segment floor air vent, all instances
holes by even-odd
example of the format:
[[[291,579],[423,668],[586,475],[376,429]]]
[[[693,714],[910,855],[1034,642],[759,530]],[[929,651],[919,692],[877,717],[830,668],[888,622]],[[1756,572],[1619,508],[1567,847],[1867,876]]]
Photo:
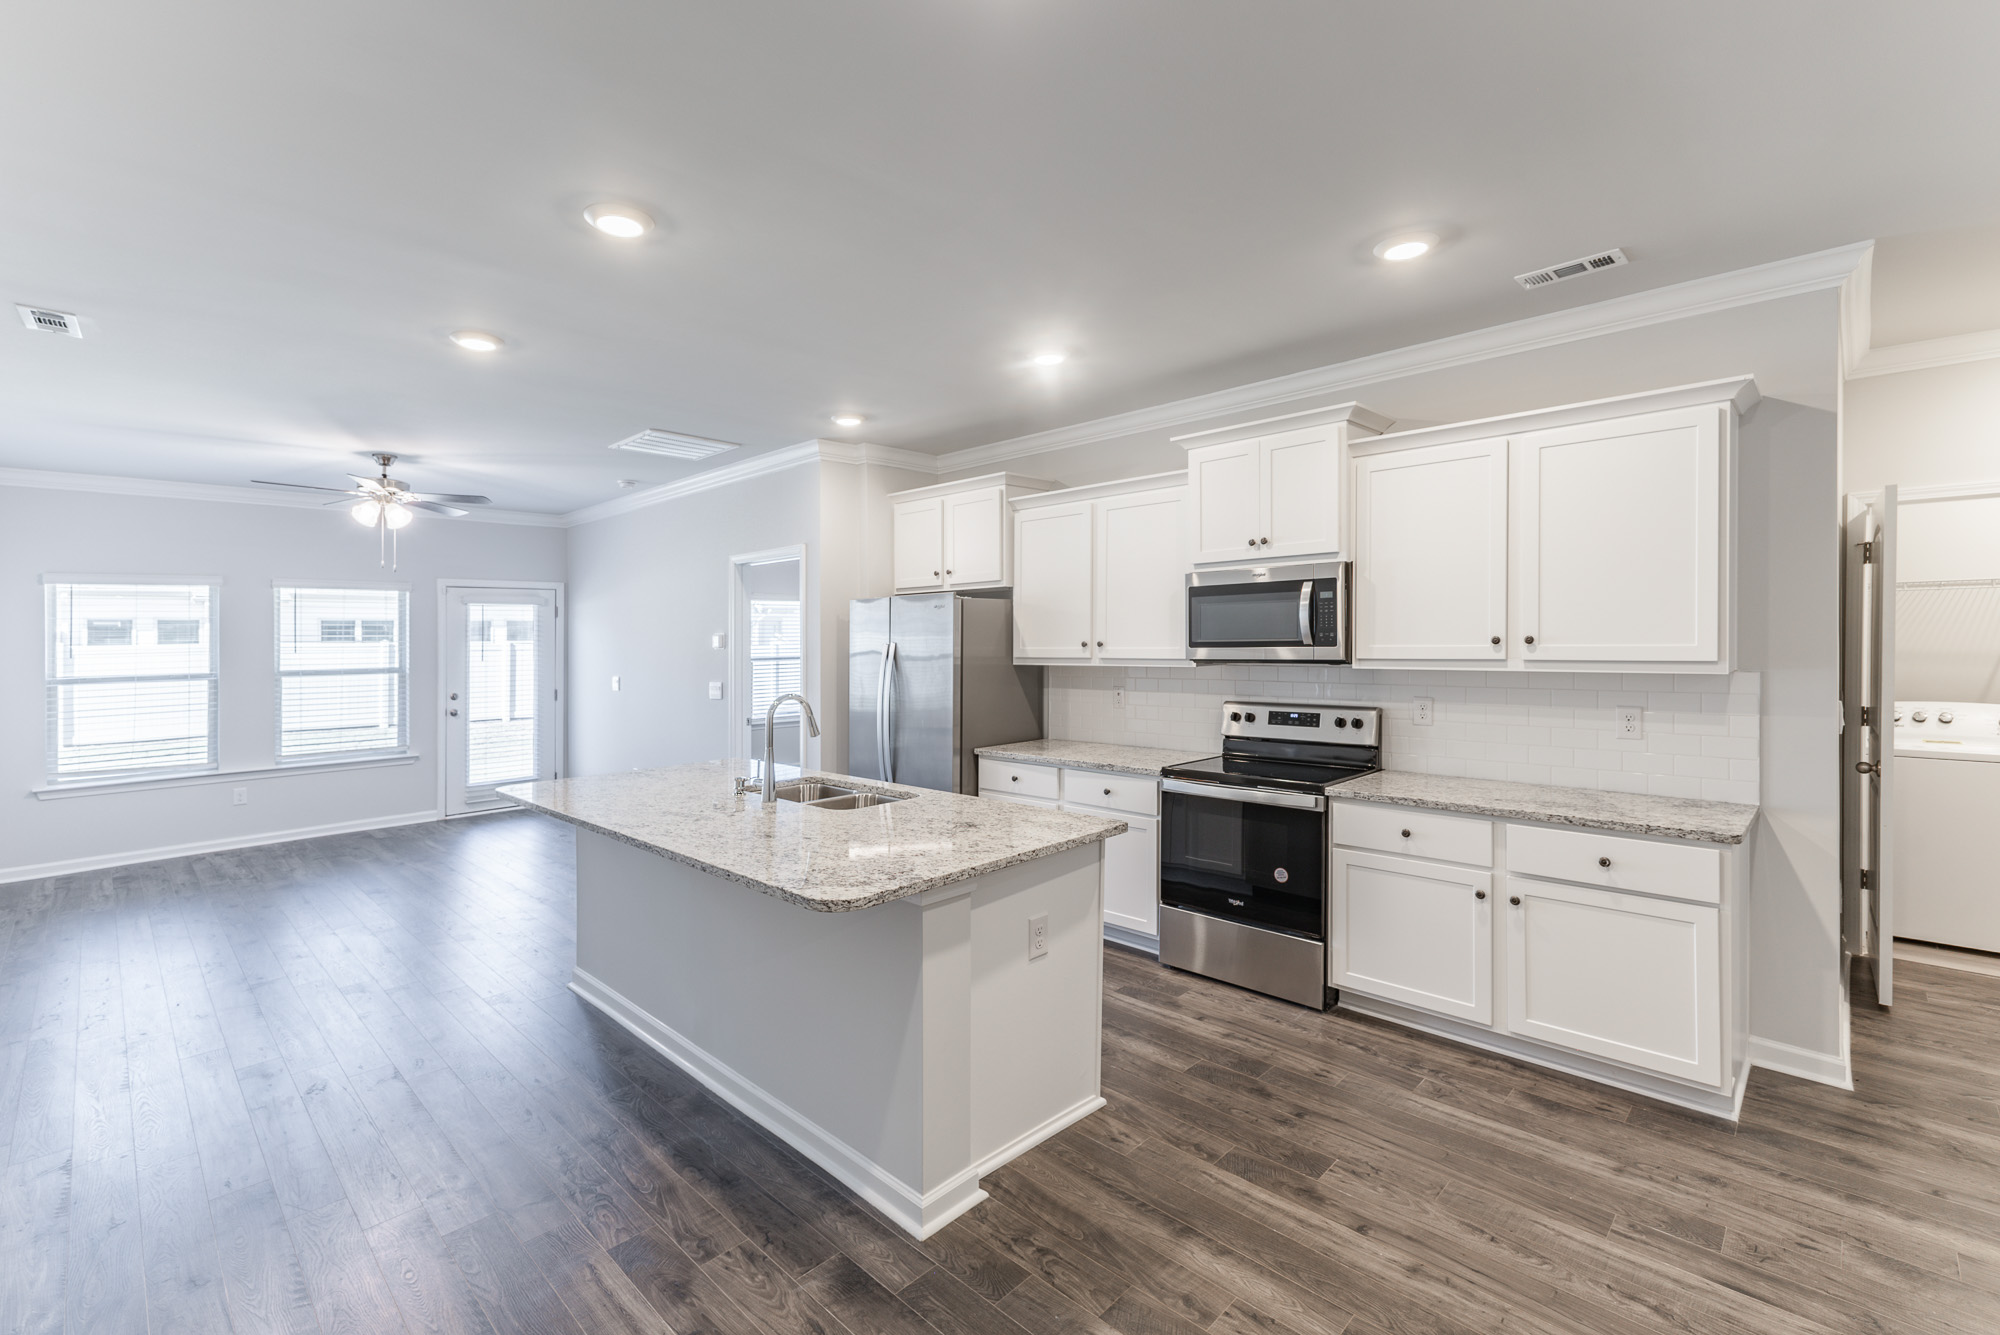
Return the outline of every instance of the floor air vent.
[[[613,444],[611,448],[652,454],[681,459],[693,460],[705,458],[738,448],[736,444],[728,442],[660,429],[648,429]]]
[[[83,337],[83,328],[79,317],[74,314],[49,309],[17,304],[17,310],[27,328],[62,334],[77,338]]]
[[[1612,267],[1626,264],[1630,262],[1621,249],[1614,248],[1583,258],[1516,276],[1516,281],[1526,289],[1534,289]]]

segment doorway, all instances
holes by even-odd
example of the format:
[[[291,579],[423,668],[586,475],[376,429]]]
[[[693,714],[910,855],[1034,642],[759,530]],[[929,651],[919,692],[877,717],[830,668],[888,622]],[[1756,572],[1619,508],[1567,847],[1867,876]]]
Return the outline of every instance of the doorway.
[[[560,758],[560,665],[556,628],[560,602],[559,586],[443,584],[440,727],[443,756],[443,810],[448,817],[510,805],[496,790],[501,785],[557,777]]]
[[[787,694],[807,695],[805,641],[804,550],[796,546],[732,558],[730,683],[727,692],[732,758],[762,759],[765,744],[764,724],[771,702]],[[803,767],[806,761],[802,712],[792,703],[778,713],[774,734],[777,763]]]

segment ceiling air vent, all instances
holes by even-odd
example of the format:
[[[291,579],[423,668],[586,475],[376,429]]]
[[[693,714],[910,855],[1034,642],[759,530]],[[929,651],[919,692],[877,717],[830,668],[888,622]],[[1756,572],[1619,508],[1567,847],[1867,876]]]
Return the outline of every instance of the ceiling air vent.
[[[611,448],[691,460],[704,459],[739,447],[734,443],[660,429],[648,429],[613,444]]]
[[[83,328],[79,317],[74,314],[49,309],[17,304],[17,310],[27,328],[62,334],[77,338],[83,337]]]
[[[1534,289],[1630,262],[1622,250],[1614,248],[1609,250],[1533,272],[1517,275],[1515,280],[1526,289]]]

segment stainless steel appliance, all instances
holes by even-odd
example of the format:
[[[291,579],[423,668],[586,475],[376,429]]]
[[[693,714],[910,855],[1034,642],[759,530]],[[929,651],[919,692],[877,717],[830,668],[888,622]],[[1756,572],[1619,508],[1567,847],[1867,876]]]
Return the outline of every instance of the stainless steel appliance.
[[[1347,562],[1319,562],[1194,572],[1187,576],[1187,647],[1190,660],[1213,662],[1305,661],[1335,663],[1349,662]]]
[[[975,748],[1039,738],[1043,735],[1043,669],[1014,665],[1011,599],[1007,590],[983,592],[921,594],[852,601],[849,626],[847,774],[950,792],[976,791]]]
[[[1328,1003],[1326,942],[1330,828],[1327,793],[1339,783],[1381,768],[1381,711],[1376,708],[1317,703],[1229,702],[1223,706],[1223,754],[1164,770],[1160,830],[1160,962],[1320,1009]]]

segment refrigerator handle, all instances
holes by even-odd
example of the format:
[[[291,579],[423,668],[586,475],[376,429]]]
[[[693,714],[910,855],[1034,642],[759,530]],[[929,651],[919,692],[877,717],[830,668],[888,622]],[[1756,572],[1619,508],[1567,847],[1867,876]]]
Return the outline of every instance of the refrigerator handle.
[[[893,693],[891,685],[897,653],[896,643],[892,640],[885,645],[884,659],[878,691],[877,714],[877,736],[880,773],[885,781],[893,782],[892,753],[892,731],[889,713]]]

